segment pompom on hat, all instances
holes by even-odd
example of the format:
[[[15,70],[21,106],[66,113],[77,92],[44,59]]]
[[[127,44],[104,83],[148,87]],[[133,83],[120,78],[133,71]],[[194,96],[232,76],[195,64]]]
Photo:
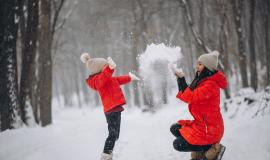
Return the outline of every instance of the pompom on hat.
[[[84,63],[85,63],[89,71],[90,71],[90,75],[93,75],[98,73],[102,71],[104,67],[107,63],[107,60],[103,58],[91,58],[88,53],[82,53],[80,57],[80,60]]]
[[[90,61],[90,57],[88,53],[85,52],[81,54],[80,59],[83,63],[86,63],[89,59]]]
[[[218,60],[219,52],[217,51],[212,51],[212,52],[204,54],[203,53],[200,57],[199,55],[198,62],[200,62],[207,68],[211,71],[216,71],[217,69],[218,64]]]

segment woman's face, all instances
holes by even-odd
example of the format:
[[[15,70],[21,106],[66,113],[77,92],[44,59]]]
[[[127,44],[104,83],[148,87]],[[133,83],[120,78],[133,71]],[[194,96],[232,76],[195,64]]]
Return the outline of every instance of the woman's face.
[[[205,67],[201,62],[197,62],[196,68],[196,72],[198,73],[198,76],[204,68]]]

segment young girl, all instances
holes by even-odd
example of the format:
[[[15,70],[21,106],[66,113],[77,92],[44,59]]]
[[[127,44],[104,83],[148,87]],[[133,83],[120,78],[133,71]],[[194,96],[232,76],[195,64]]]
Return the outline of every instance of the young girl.
[[[113,154],[112,154],[115,142],[119,137],[120,129],[121,117],[121,113],[124,109],[123,106],[126,102],[125,98],[121,89],[120,86],[121,85],[128,83],[133,80],[140,80],[134,74],[130,73],[127,75],[115,77],[112,76],[116,65],[114,61],[110,58],[109,56],[107,60],[102,58],[90,58],[89,53],[83,53],[80,58],[82,62],[86,64],[87,68],[90,70],[90,74],[86,82],[90,88],[96,90],[99,94],[101,98],[106,119],[108,127],[109,134],[105,142],[103,152],[101,155],[101,160],[112,160]]]
[[[225,151],[225,147],[219,143],[220,142],[224,132],[224,128],[223,119],[220,110],[220,88],[225,89],[227,85],[226,77],[221,71],[217,70],[218,61],[218,57],[219,53],[216,51],[210,53],[201,55],[198,59],[196,70],[196,74],[195,78],[189,86],[187,84],[183,72],[176,68],[172,68],[177,78],[179,92],[176,97],[189,104],[188,107],[190,112],[194,119],[195,120],[179,120],[178,123],[172,125],[170,129],[171,132],[176,138],[173,143],[174,148],[179,151],[186,152],[192,151],[191,156],[193,160],[205,159],[209,160],[220,159]]]

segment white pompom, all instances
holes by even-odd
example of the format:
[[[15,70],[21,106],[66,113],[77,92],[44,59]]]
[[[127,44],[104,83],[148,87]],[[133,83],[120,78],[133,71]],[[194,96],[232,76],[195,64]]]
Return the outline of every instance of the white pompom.
[[[88,53],[82,53],[80,57],[80,60],[84,63],[86,63],[89,59],[90,61],[90,57]]]
[[[215,49],[213,52],[209,52],[211,53],[217,57],[221,54],[217,51]]]

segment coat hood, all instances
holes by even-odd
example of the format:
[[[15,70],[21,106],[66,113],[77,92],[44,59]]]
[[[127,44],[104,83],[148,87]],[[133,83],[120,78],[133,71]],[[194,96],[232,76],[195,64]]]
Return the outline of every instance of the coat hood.
[[[208,80],[211,80],[216,82],[220,88],[225,89],[226,89],[227,85],[227,81],[226,77],[223,72],[219,71],[216,71],[218,72],[208,78]]]

